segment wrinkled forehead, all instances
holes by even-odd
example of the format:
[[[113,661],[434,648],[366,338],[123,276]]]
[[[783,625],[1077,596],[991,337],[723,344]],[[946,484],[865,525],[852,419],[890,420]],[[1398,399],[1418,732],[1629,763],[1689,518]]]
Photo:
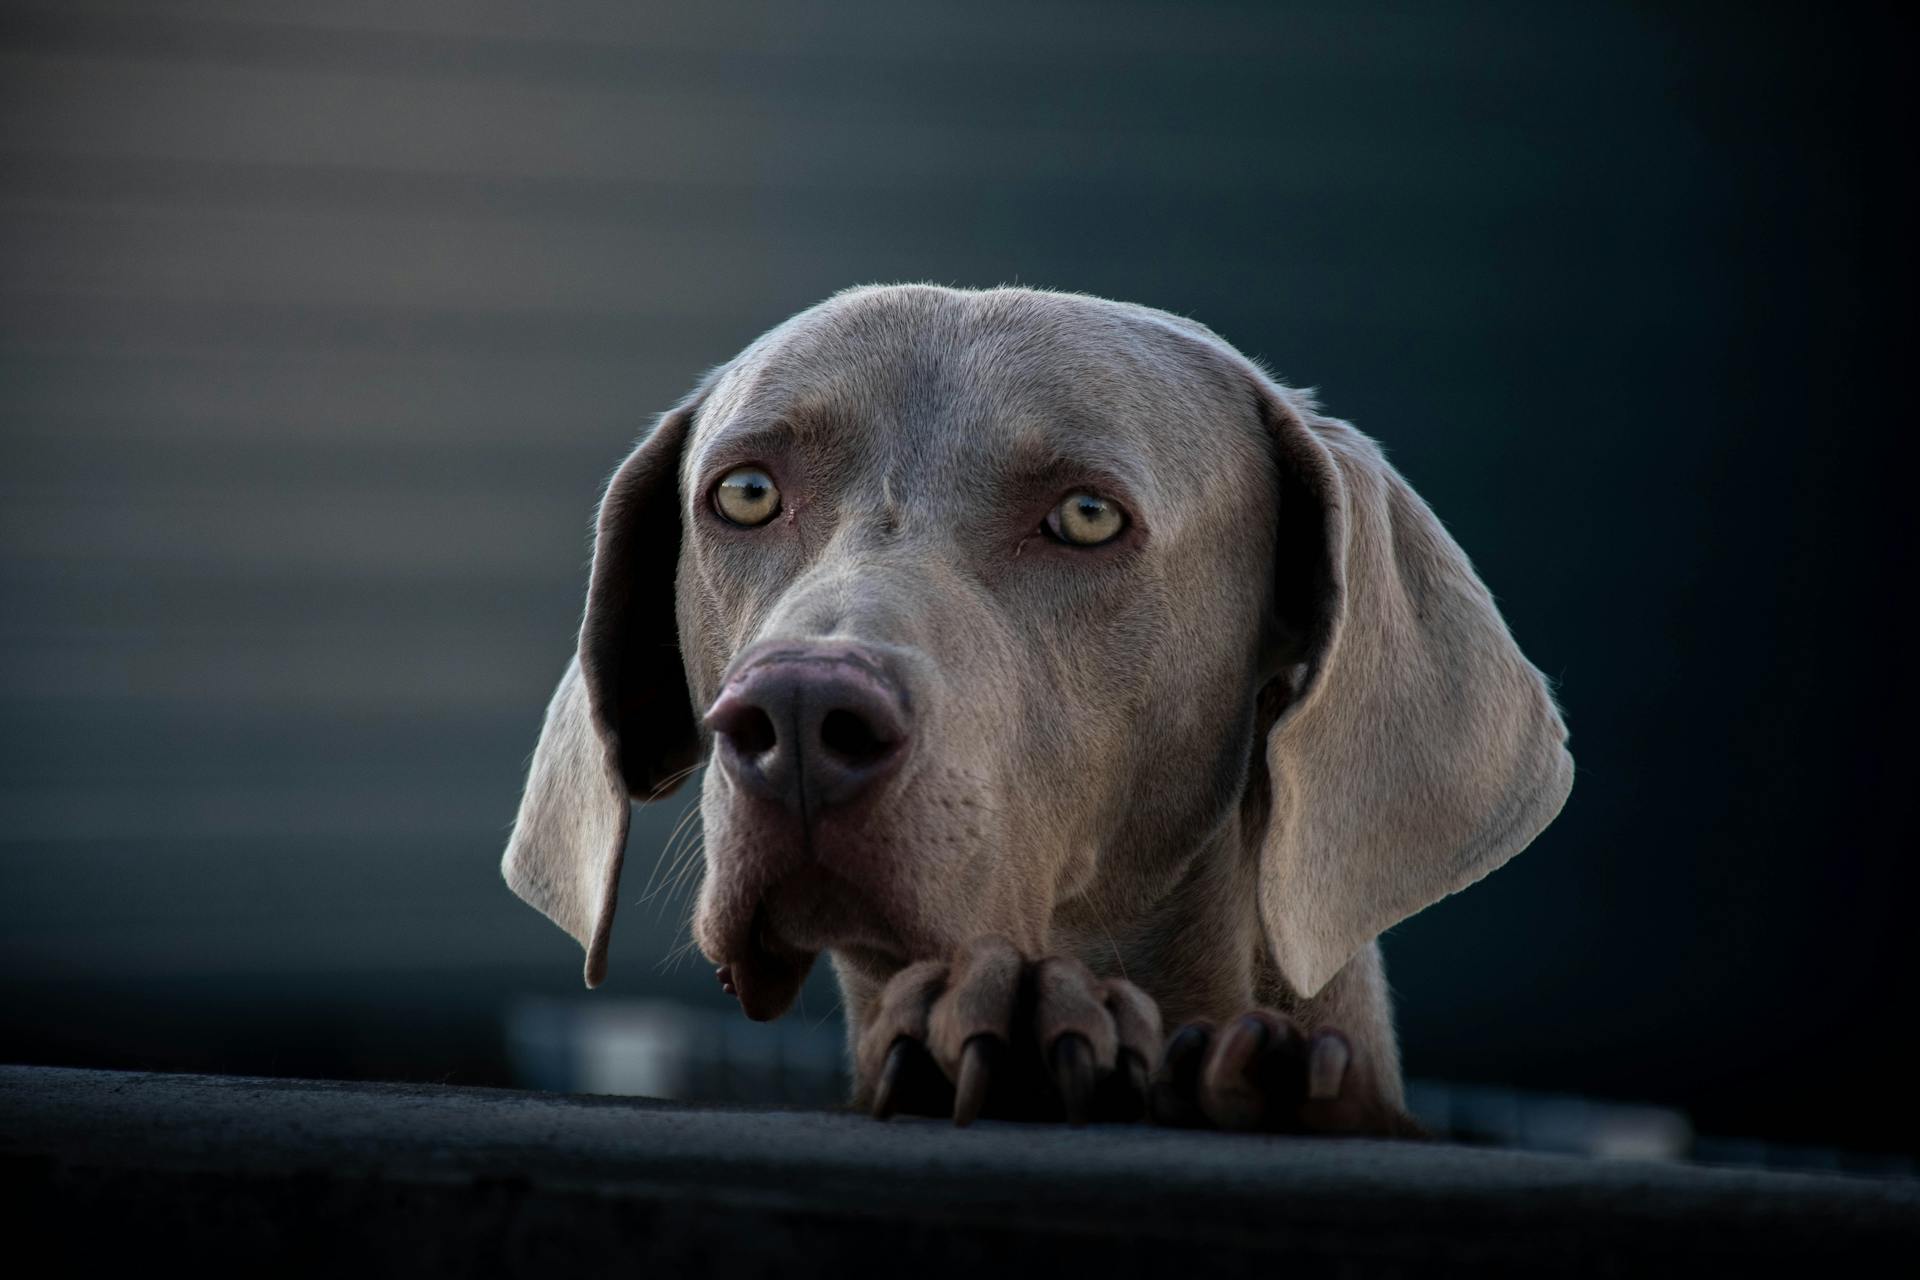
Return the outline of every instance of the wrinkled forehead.
[[[750,346],[718,382],[700,416],[691,459],[766,445],[827,454],[844,480],[870,473],[1079,469],[1111,474],[1147,501],[1180,502],[1217,483],[1222,469],[1242,467],[1262,447],[1251,388],[1215,339],[1169,316],[1092,299],[1030,294],[956,294],[938,290],[890,290],[835,299],[796,317]]]

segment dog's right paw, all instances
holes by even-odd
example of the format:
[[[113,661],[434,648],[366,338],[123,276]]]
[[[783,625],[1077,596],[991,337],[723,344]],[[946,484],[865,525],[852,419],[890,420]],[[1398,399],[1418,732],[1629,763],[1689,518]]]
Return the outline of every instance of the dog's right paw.
[[[1258,1008],[1218,1028],[1207,1022],[1188,1023],[1173,1034],[1151,1083],[1151,1111],[1156,1123],[1185,1127],[1208,1127],[1235,1131],[1405,1138],[1425,1138],[1425,1131],[1396,1105],[1386,1100],[1367,1064],[1356,1061],[1348,1038],[1337,1029],[1322,1027],[1309,1034],[1285,1014]]]
[[[980,1116],[1028,1120],[1136,1120],[1145,1113],[1150,1065],[1159,1057],[1161,1029],[1157,1005],[1129,981],[1098,978],[1075,958],[1056,956],[1030,961],[1003,938],[978,939],[951,962],[927,961],[907,966],[889,981],[857,1045],[857,1103],[883,1119],[897,1112],[950,1117],[961,1126]]]

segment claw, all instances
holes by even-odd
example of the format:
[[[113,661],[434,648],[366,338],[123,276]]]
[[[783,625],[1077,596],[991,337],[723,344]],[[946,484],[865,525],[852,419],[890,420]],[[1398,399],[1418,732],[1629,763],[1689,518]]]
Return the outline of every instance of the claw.
[[[1274,1087],[1270,1080],[1274,1071],[1297,1059],[1278,1049],[1274,1028],[1259,1014],[1244,1015],[1223,1027],[1211,1045],[1200,1076],[1199,1107],[1217,1128],[1244,1132],[1267,1128],[1280,1098],[1298,1098],[1298,1089],[1290,1091]]]
[[[991,1054],[995,1041],[988,1035],[976,1035],[965,1041],[959,1067],[952,1121],[958,1127],[968,1126],[978,1117],[985,1103],[991,1079]]]
[[[887,1120],[894,1114],[897,1100],[895,1096],[906,1070],[912,1043],[905,1036],[895,1040],[889,1050],[880,1073],[874,1096],[872,1114],[876,1119]]]
[[[1069,1032],[1061,1035],[1055,1040],[1051,1054],[1051,1063],[1055,1082],[1065,1105],[1067,1122],[1076,1126],[1086,1124],[1096,1080],[1093,1050],[1089,1040],[1077,1033]]]
[[[1309,1052],[1307,1097],[1317,1100],[1332,1100],[1339,1096],[1351,1058],[1351,1050],[1345,1038],[1336,1032],[1324,1032],[1314,1037]]]

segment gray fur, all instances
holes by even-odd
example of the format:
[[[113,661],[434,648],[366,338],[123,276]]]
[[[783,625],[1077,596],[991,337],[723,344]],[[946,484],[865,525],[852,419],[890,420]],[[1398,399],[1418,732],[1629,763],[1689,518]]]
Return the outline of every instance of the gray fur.
[[[615,476],[604,503],[580,652],[552,705],[504,867],[510,885],[588,947],[588,985],[601,978],[625,832],[625,795],[657,799],[708,747],[696,719],[752,646],[835,637],[874,647],[901,671],[917,722],[914,755],[857,822],[822,814],[810,831],[752,821],[722,769],[705,772],[706,869],[693,931],[709,958],[738,966],[750,1014],[780,1013],[817,952],[832,953],[856,1037],[901,967],[997,935],[1031,958],[1060,953],[1143,988],[1170,1024],[1274,1006],[1311,1026],[1339,1023],[1382,1102],[1397,1105],[1401,1086],[1376,935],[1517,854],[1558,812],[1573,779],[1560,715],[1457,544],[1365,436],[1274,381],[1207,329],[1174,315],[1083,295],[902,286],[844,292],[765,334],[666,417]],[[1067,549],[1038,534],[1050,505],[1082,485],[1118,498],[1134,525],[1115,547]],[[783,491],[783,513],[760,530],[724,526],[706,505],[719,476],[746,461],[769,468]]]

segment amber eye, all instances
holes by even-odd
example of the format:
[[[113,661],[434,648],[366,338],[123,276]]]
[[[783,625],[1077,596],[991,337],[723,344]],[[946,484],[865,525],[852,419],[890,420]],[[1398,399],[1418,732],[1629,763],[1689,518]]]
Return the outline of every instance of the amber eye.
[[[716,511],[725,519],[734,524],[749,527],[759,526],[771,520],[780,510],[780,494],[771,477],[760,467],[744,466],[725,474],[715,491],[713,500]]]
[[[1045,524],[1048,531],[1058,540],[1074,546],[1090,547],[1109,542],[1125,528],[1126,517],[1119,505],[1111,500],[1085,491],[1070,494],[1048,514]]]

